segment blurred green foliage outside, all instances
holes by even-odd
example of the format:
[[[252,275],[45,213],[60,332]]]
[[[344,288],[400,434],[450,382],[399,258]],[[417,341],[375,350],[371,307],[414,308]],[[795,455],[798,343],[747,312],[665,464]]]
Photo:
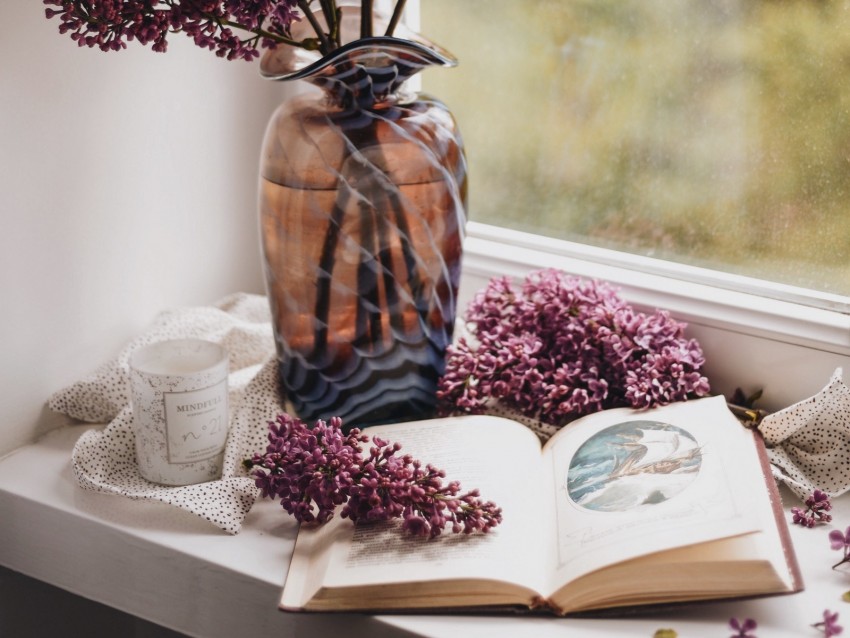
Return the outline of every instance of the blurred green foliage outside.
[[[446,102],[458,118],[466,142],[470,168],[471,219],[632,252],[850,296],[850,2],[810,0],[422,0],[422,33],[458,55],[460,68],[425,71],[423,88]]]

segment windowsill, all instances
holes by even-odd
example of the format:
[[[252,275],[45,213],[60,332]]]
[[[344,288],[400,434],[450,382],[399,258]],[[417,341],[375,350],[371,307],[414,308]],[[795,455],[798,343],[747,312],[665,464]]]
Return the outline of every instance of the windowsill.
[[[792,525],[791,535],[804,573],[805,593],[759,600],[704,604],[622,619],[558,619],[532,617],[468,616],[386,616],[283,613],[276,608],[291,553],[296,527],[271,500],[259,502],[251,511],[240,534],[228,536],[200,519],[165,506],[83,491],[76,486],[70,467],[70,455],[75,439],[90,426],[70,426],[56,431],[0,460],[0,563],[12,569],[185,634],[208,637],[313,635],[380,636],[455,636],[460,630],[466,635],[492,637],[518,635],[591,637],[650,636],[660,627],[673,627],[683,636],[697,637],[722,635],[729,617],[752,617],[759,621],[759,632],[774,637],[801,635],[825,608],[840,610],[840,595],[847,587],[845,575],[829,567],[836,560],[827,540],[828,527],[811,530]],[[850,498],[840,498],[835,504],[836,528],[850,518]]]
[[[802,635],[824,608],[839,609],[840,595],[847,587],[844,575],[828,569],[835,560],[827,541],[827,528],[808,530],[793,526],[792,533],[808,589],[803,594],[757,601],[711,604],[624,620],[557,620],[543,618],[329,615],[284,614],[276,609],[297,529],[274,502],[259,502],[250,513],[240,534],[230,537],[197,518],[163,505],[86,492],[78,488],[71,472],[70,456],[74,441],[89,426],[70,426],[54,432],[0,460],[0,564],[51,584],[178,631],[197,636],[251,636],[274,630],[274,635],[332,635],[344,628],[347,635],[392,635],[455,636],[459,632],[490,637],[516,634],[561,635],[568,627],[574,636],[651,636],[657,628],[673,626],[683,636],[714,636],[723,633],[727,618],[749,616],[759,620],[759,631],[771,636]],[[736,387],[765,390],[764,408],[774,410],[811,395],[824,386],[835,367],[848,364],[850,352],[850,317],[826,310],[816,310],[788,301],[771,301],[752,294],[728,291],[705,284],[689,284],[657,272],[651,274],[562,252],[562,244],[510,233],[515,242],[507,247],[503,242],[505,232],[471,223],[465,258],[461,306],[495,273],[521,277],[532,268],[559,267],[581,276],[608,280],[620,287],[625,298],[642,309],[665,308],[689,323],[688,334],[699,339],[707,355],[707,370],[715,391],[727,393]],[[850,497],[836,502],[836,528],[850,520]]]

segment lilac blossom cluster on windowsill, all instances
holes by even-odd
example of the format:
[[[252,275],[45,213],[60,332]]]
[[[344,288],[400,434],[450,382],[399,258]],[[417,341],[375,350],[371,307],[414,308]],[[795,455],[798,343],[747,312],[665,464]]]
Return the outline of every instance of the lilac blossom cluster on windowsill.
[[[805,500],[806,509],[795,507],[791,507],[792,517],[792,522],[803,526],[811,528],[820,523],[828,523],[832,521],[832,515],[828,513],[833,508],[828,494],[816,488]]]
[[[709,382],[700,372],[705,360],[699,343],[684,336],[685,325],[672,319],[667,312],[640,313],[626,303],[612,286],[602,282],[583,280],[552,268],[531,273],[518,289],[505,277],[495,278],[474,297],[465,317],[471,337],[461,337],[448,351],[446,372],[439,382],[438,396],[443,412],[482,413],[491,400],[548,424],[560,426],[580,416],[605,409],[617,407],[647,408],[709,394]]]
[[[818,630],[825,638],[829,638],[840,635],[843,631],[843,627],[837,624],[839,613],[825,609],[822,614],[823,621],[812,624],[812,627]],[[758,626],[757,622],[751,618],[740,620],[736,618],[730,618],[728,625],[730,629],[735,632],[728,638],[758,638],[754,632]],[[677,638],[678,634],[675,630],[667,628],[657,630],[652,638]]]

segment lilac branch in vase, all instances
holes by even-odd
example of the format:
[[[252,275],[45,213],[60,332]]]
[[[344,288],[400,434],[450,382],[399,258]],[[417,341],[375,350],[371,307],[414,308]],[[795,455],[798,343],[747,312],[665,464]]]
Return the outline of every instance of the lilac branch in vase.
[[[392,37],[401,17],[405,7],[406,0],[398,0],[394,9],[392,16],[385,33],[385,36]]]
[[[116,51],[126,48],[126,41],[135,40],[157,52],[167,52],[169,34],[182,32],[192,38],[197,46],[214,51],[217,56],[230,60],[241,59],[250,61],[259,56],[259,48],[268,49],[281,45],[320,50],[324,56],[341,46],[340,13],[336,0],[319,0],[319,7],[328,28],[323,28],[310,7],[313,0],[257,0],[250,2],[226,0],[110,0],[43,0],[47,19],[58,18],[60,33],[69,35],[79,46],[96,47],[104,51]],[[373,36],[373,0],[362,0],[360,37]],[[298,40],[292,38],[291,25],[306,17],[317,37]],[[393,35],[406,1],[401,0],[395,6],[386,35]],[[239,37],[236,32],[248,33],[250,37]]]
[[[296,11],[296,0],[263,1],[246,6],[236,3],[211,0],[202,4],[176,0],[43,0],[47,19],[58,17],[60,33],[67,34],[80,46],[96,47],[104,51],[116,51],[126,48],[126,42],[133,39],[157,52],[166,52],[169,34],[182,32],[192,38],[197,46],[215,51],[216,55],[230,60],[237,59],[251,60],[260,55],[256,47],[272,48],[281,44],[305,48],[314,48],[311,40],[297,41],[291,38],[290,27],[301,18]],[[237,36],[233,29],[253,35],[245,40]]]
[[[390,226],[386,215],[376,213],[376,219],[378,231],[378,240],[379,244],[377,256],[382,273],[387,304],[388,308],[399,308],[400,299],[393,275],[393,258],[389,240],[390,236]],[[390,328],[400,334],[404,329],[404,321],[401,313],[391,312],[389,318]]]
[[[372,16],[372,0],[361,0],[361,19],[360,28],[361,26],[360,37],[363,38],[372,37],[373,33]]]
[[[328,36],[332,44],[333,49],[341,47],[340,30],[340,12],[334,0],[320,0],[320,4],[325,21],[328,26]]]
[[[360,244],[363,252],[357,270],[357,305],[355,341],[371,352],[383,339],[376,260],[376,222],[375,217],[380,215],[365,193],[361,192],[362,199],[358,201],[360,224]]]
[[[389,239],[390,227],[388,215],[393,214],[407,276],[407,285],[421,324],[426,321],[428,308],[424,301],[424,286],[410,238],[410,230],[404,206],[388,176],[374,165],[385,163],[376,137],[373,144],[367,146],[373,149],[373,163],[354,160],[353,151],[347,151],[341,161],[342,166],[350,168],[342,170],[337,195],[325,235],[318,266],[315,318],[314,351],[310,358],[316,362],[324,360],[327,351],[331,316],[331,294],[333,275],[336,265],[336,251],[339,244],[339,235],[352,193],[350,183],[358,184],[361,191],[357,192],[361,249],[366,255],[359,264],[357,274],[357,290],[358,302],[354,342],[362,347],[379,342],[383,336],[378,288],[378,268],[383,274],[385,303],[390,325],[400,331],[404,326],[403,310],[393,274],[393,263]],[[383,200],[388,204],[387,210],[379,210],[378,204]],[[375,136],[373,129],[369,135]]]
[[[319,49],[323,55],[328,55],[334,47],[331,43],[315,16],[309,7],[309,0],[298,0],[298,5],[304,15],[317,35],[319,42]]]

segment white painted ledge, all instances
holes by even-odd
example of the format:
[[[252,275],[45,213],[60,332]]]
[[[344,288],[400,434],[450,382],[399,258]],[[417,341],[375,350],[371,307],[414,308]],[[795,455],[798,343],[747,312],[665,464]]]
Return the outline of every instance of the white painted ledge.
[[[688,638],[724,636],[729,616],[757,618],[760,634],[771,638],[816,635],[809,625],[817,621],[824,607],[839,611],[844,625],[850,627],[850,607],[839,599],[850,586],[848,574],[829,569],[839,554],[829,549],[827,526],[811,530],[793,526],[791,531],[808,589],[801,594],[746,602],[713,603],[627,619],[570,619],[480,616],[397,616],[286,614],[276,608],[293,545],[295,526],[272,501],[259,502],[250,513],[240,534],[231,537],[193,516],[156,503],[139,502],[84,491],[76,485],[70,470],[70,454],[74,441],[88,426],[62,428],[0,460],[0,564],[9,568],[172,629],[203,638],[246,636],[345,636],[349,638],[395,636],[490,638],[521,636],[596,638],[647,637],[660,627],[672,627]],[[842,498],[835,505],[836,528],[850,524],[850,499]]]
[[[82,596],[189,635],[211,637],[314,635],[342,625],[366,635],[397,635],[372,617],[335,617],[330,627],[328,618],[296,616],[276,610],[292,549],[297,526],[271,501],[258,502],[249,515],[242,533],[232,537],[197,517],[158,503],[138,501],[84,491],[77,486],[70,467],[70,455],[74,442],[88,426],[72,426],[53,431],[33,445],[25,446],[0,461],[0,564]]]

